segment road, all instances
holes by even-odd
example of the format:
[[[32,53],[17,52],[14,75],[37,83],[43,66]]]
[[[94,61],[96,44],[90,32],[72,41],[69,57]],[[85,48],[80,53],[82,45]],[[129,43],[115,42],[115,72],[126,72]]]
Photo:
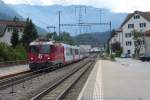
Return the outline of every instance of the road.
[[[118,58],[117,60],[116,58],[116,62],[106,61],[102,61],[102,71],[103,89],[103,94],[104,100],[150,100],[150,62],[142,62],[138,60],[134,60],[129,58],[125,59]]]

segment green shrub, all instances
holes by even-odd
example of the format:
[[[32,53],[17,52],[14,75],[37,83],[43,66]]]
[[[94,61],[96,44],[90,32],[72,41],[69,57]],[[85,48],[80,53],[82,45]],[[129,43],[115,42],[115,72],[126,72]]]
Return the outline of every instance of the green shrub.
[[[115,61],[115,55],[111,55],[110,58],[110,60]]]
[[[12,47],[5,43],[0,43],[0,61],[8,61],[21,60],[25,60],[26,58],[26,52],[23,46],[21,45],[16,46],[16,48],[12,48]]]
[[[27,54],[24,47],[21,45],[17,45],[14,50],[15,50],[16,60],[25,60],[27,58]]]

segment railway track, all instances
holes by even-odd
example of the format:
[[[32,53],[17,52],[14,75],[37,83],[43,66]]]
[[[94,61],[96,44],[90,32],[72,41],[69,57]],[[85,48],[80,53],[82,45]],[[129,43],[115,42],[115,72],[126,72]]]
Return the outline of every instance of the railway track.
[[[74,70],[84,66],[90,63],[93,64],[91,63],[95,60],[96,56],[92,55],[94,56],[90,56],[90,57],[73,64],[67,65],[61,68],[55,70],[55,69],[50,70],[50,72],[45,72],[37,73],[37,72],[33,74],[32,72],[27,73],[19,75],[18,77],[18,75],[14,77],[8,78],[5,80],[0,80],[0,99],[3,100],[28,100],[32,98],[34,96],[45,90],[46,88],[55,83],[60,79],[62,79],[67,75]],[[94,59],[93,61],[90,59]]]
[[[29,80],[40,76],[46,73],[45,71],[48,71],[46,70],[51,71],[53,71],[57,69],[52,69],[53,67],[49,68],[47,68],[39,70],[33,72],[27,71],[29,72],[24,73],[14,76],[9,77],[5,79],[0,80],[0,90],[4,90],[5,89],[13,86],[24,82]]]
[[[94,66],[94,64],[95,60],[89,60],[88,62],[81,65],[79,65],[81,66],[73,70],[58,80],[54,83],[52,84],[46,89],[32,98],[30,99],[33,100],[62,100],[67,93],[72,87],[72,85],[73,87],[75,83],[76,85],[76,83],[85,72],[92,66]]]
[[[38,70],[33,72],[29,71],[25,72],[26,73],[21,73],[17,75],[12,76],[4,79],[0,80],[0,90],[2,90],[10,87],[14,85],[16,85],[31,79],[34,78],[35,78],[42,75],[43,74],[45,74],[45,72],[41,72],[47,70],[52,71],[52,69],[50,68],[46,68],[44,69]]]

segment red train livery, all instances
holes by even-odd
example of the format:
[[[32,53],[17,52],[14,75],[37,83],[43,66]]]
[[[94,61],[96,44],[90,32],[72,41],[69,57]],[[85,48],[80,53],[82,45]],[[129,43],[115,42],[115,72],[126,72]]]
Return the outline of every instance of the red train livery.
[[[54,42],[55,41],[50,41],[36,40],[38,41],[31,42],[29,46],[28,58],[29,60],[29,66],[31,70],[35,70],[44,68],[49,67],[53,65],[57,65],[55,64],[62,66],[66,64],[72,63],[80,60],[84,58],[85,57],[85,53],[83,49],[82,51],[79,47],[66,44],[62,43]]]

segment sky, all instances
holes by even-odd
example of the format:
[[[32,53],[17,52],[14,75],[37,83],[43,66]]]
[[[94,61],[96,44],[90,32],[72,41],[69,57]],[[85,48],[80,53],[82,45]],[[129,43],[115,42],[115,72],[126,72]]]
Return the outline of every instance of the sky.
[[[23,4],[38,5],[51,5],[55,4],[66,5],[70,5],[77,4],[88,5],[93,6],[99,8],[106,8],[112,10],[110,11],[119,12],[126,12],[130,13],[136,10],[145,11],[150,11],[150,5],[149,7],[150,1],[150,0],[3,0],[5,3],[10,4]]]

